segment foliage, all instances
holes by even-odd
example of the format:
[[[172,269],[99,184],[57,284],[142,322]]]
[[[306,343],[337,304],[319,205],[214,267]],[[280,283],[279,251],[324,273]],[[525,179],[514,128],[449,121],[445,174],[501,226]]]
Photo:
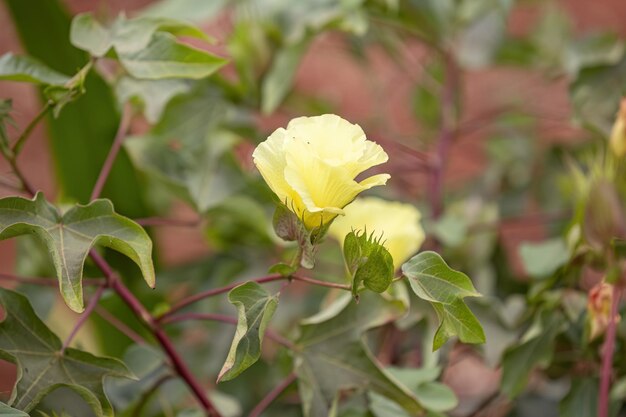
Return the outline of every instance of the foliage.
[[[549,415],[606,417],[623,413],[626,396],[626,338],[620,313],[626,273],[626,112],[618,110],[626,89],[626,52],[622,38],[609,32],[580,33],[557,4],[527,4],[539,17],[527,32],[507,30],[521,2],[510,0],[319,0],[159,1],[135,12],[66,14],[60,0],[5,1],[26,53],[0,55],[0,81],[28,83],[40,92],[43,106],[30,123],[17,126],[22,97],[0,97],[0,150],[7,164],[0,182],[0,239],[18,238],[17,275],[0,273],[0,280],[19,284],[14,291],[1,288],[0,356],[18,366],[11,396],[0,396],[0,415],[241,416],[336,416]],[[555,141],[546,125],[551,115],[521,100],[490,93],[502,106],[482,116],[466,96],[473,75],[505,68],[566,88],[572,113],[556,123],[577,135],[577,141]],[[343,107],[297,82],[303,63],[324,62],[329,44],[340,44],[342,57],[368,76],[360,90],[374,90],[373,117],[346,121]],[[41,120],[47,124],[58,196],[45,195],[22,168],[22,149]],[[417,126],[407,141],[395,128],[402,115],[387,111],[382,67],[406,73],[411,82],[403,109]],[[501,368],[499,385],[468,400],[448,387],[469,357],[492,375]],[[462,138],[478,133],[485,144],[484,172],[472,178],[454,164]],[[206,238],[208,253],[174,267],[160,260],[169,245],[185,244],[182,227]],[[203,24],[227,21],[229,29],[211,37]],[[544,236],[512,243],[508,236],[521,223],[523,236]],[[462,186],[449,187],[448,173],[462,178]],[[173,207],[191,212],[189,219],[175,218]],[[82,316],[62,315],[65,305]],[[322,80],[332,88],[339,78]],[[61,303],[52,299],[58,285]],[[419,64],[411,53],[418,45]],[[205,388],[214,377],[218,386]]]

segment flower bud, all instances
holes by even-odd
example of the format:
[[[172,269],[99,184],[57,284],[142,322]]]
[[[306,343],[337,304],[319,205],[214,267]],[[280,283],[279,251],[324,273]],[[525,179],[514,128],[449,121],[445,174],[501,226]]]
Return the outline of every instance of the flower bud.
[[[609,180],[601,179],[593,183],[587,200],[583,224],[583,234],[588,244],[596,250],[601,252],[610,247],[613,239],[625,237],[626,231],[626,226],[624,216],[624,209],[617,191],[614,185]]]
[[[592,340],[604,333],[609,324],[614,291],[613,290],[613,285],[603,282],[601,282],[595,286],[589,291],[587,307],[589,328],[590,330],[590,340]],[[621,320],[619,314],[615,316],[616,324]]]
[[[413,205],[404,203],[389,201],[372,197],[362,197],[357,199],[345,208],[345,216],[336,220],[330,227],[329,234],[335,237],[339,242],[343,242],[344,237],[353,230],[366,231],[382,237],[381,241],[392,256],[395,269],[399,268],[406,260],[417,252],[424,241],[425,234],[420,223],[421,214]]]

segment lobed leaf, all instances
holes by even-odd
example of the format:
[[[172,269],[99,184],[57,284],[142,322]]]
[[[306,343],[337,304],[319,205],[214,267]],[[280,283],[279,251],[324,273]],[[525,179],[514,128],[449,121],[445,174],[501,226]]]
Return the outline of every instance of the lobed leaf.
[[[108,200],[97,200],[87,205],[76,205],[63,214],[59,213],[56,208],[46,201],[42,193],[38,193],[33,200],[17,197],[0,198],[0,239],[5,239],[24,234],[34,234],[44,241],[52,257],[59,282],[61,294],[69,307],[78,313],[83,310],[82,276],[83,266],[90,249],[97,244],[109,247],[127,256],[139,266],[146,281],[152,288],[155,284],[155,275],[151,257],[152,253],[152,242],[146,232],[138,225],[131,220],[114,212],[112,203]]]
[[[364,334],[368,329],[379,326],[400,317],[406,313],[407,306],[403,301],[382,296],[377,294],[365,292],[358,303],[351,302],[349,294],[340,298],[326,310],[314,317],[302,322],[301,335],[297,342],[299,349],[296,353],[296,369],[302,401],[303,413],[305,417],[324,417],[336,415],[336,401],[343,390],[366,389],[375,392],[395,402],[411,415],[419,414],[423,410],[414,393],[401,384],[377,362],[362,340]]]
[[[256,362],[260,358],[261,348],[265,330],[277,307],[278,301],[278,295],[272,295],[256,282],[247,282],[230,291],[228,297],[230,302],[238,308],[238,322],[234,338],[226,360],[218,376],[217,381],[227,381],[233,379]]]
[[[0,357],[16,363],[18,369],[17,380],[8,405],[28,413],[49,393],[60,387],[67,387],[74,391],[86,401],[98,417],[112,417],[114,413],[103,388],[103,379],[108,376],[126,378],[134,377],[122,362],[112,358],[98,357],[86,352],[71,348],[62,351],[62,342],[35,314],[27,298],[21,294],[0,288],[0,303],[5,311],[5,318],[0,324]]]

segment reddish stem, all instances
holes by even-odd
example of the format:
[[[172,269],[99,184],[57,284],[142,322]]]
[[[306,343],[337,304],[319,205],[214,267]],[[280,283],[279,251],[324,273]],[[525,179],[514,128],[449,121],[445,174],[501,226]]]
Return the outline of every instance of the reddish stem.
[[[616,317],[618,313],[619,306],[622,290],[618,284],[614,284],[610,316],[606,334],[606,338],[603,350],[603,355],[601,373],[600,389],[598,407],[598,417],[609,417],[610,393],[610,385],[612,374],[613,357],[615,348],[616,336]]]
[[[65,351],[72,341],[80,329],[84,324],[90,316],[94,309],[98,303],[105,289],[105,285],[100,285],[94,294],[91,298],[87,306],[72,330],[69,336],[65,340],[61,349],[61,353],[65,352]]]
[[[96,313],[130,339],[137,344],[142,345],[147,344],[146,340],[140,335],[125,324],[119,320],[112,314],[107,310],[97,305],[95,309]]]
[[[174,347],[172,343],[166,334],[158,325],[154,318],[124,284],[119,280],[106,261],[96,252],[92,250],[90,255],[95,264],[101,269],[109,281],[109,285],[137,316],[141,318],[151,331],[169,358],[176,372],[186,383],[202,406],[207,415],[213,417],[221,417],[219,412],[208,398],[203,388],[192,374]]]
[[[112,169],[113,165],[128,131],[132,117],[132,113],[129,106],[126,106],[122,113],[120,123],[111,148],[105,160],[91,194],[90,200],[94,200],[99,197]]]
[[[295,381],[296,377],[296,373],[291,373],[278,385],[263,398],[254,408],[251,412],[248,417],[257,417],[261,415],[281,393]]]
[[[213,296],[225,293],[246,282],[252,281],[260,284],[283,280],[287,279],[304,282],[311,284],[325,287],[345,290],[350,291],[351,289],[350,285],[318,280],[311,278],[297,275],[287,276],[288,277],[278,274],[270,275],[255,279],[242,282],[233,283],[226,286],[201,292],[183,299],[176,303],[167,311],[160,316],[155,317],[158,322],[178,311],[194,303]]]
[[[441,101],[442,101],[441,124],[439,138],[437,144],[436,155],[432,164],[432,175],[430,183],[430,193],[432,217],[437,220],[441,215],[443,211],[443,180],[450,147],[455,137],[456,132],[455,100],[455,96],[458,86],[458,69],[452,57],[448,54],[444,54],[446,65],[445,83],[443,89]]]
[[[204,299],[227,292],[244,283],[245,282],[237,282],[226,286],[201,292],[181,300],[175,304],[166,312],[155,319],[158,321],[162,320],[166,317],[188,306],[189,305]],[[271,275],[253,280],[253,281],[259,283],[258,284],[286,279],[283,275],[276,274]]]

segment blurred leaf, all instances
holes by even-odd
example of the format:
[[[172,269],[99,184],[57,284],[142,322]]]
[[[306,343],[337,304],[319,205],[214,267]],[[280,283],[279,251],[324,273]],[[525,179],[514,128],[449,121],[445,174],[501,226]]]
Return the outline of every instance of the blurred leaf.
[[[460,64],[465,67],[471,69],[481,68],[491,63],[501,44],[506,29],[506,25],[512,1],[503,0],[484,0],[480,1],[465,1],[460,4],[476,8],[468,11],[469,7],[461,8],[457,13],[466,15],[468,22],[462,29],[458,35],[454,51]]]
[[[548,365],[552,359],[555,339],[560,330],[563,323],[563,317],[556,312],[544,310],[540,315],[537,315],[537,321],[534,326],[530,329],[522,343],[513,346],[506,351],[503,357],[502,366],[501,390],[510,398],[514,398],[520,394],[524,389],[531,373],[537,367],[544,367]]]
[[[106,381],[105,386],[110,399],[116,409],[120,411],[121,416],[134,416],[136,411],[135,406],[141,404],[142,396],[150,392],[157,383],[171,374],[171,370],[167,366],[166,359],[162,352],[153,347],[145,345],[131,345],[124,354],[124,362],[130,370],[137,378],[136,380],[116,379]]]
[[[109,200],[97,200],[86,206],[75,206],[62,215],[50,204],[45,199],[42,193],[38,193],[34,199],[30,200],[19,197],[8,197],[0,200],[0,239],[5,239],[24,234],[34,234],[44,240],[53,259],[62,295],[69,307],[73,310],[79,312],[83,311],[82,275],[84,263],[92,246],[100,244],[120,252],[132,259],[141,269],[147,283],[153,288],[155,277],[152,262],[152,243],[146,232],[138,225],[129,219],[115,213]]]
[[[153,37],[158,31],[171,33],[180,36],[188,36],[208,40],[207,35],[199,29],[188,23],[170,18],[160,17],[141,17],[133,19],[128,19],[121,13],[110,26],[106,26],[97,21],[91,13],[83,13],[75,16],[72,21],[70,36],[70,40],[73,45],[88,52],[94,57],[102,57],[113,47],[118,54],[126,54],[140,51],[149,45]]]
[[[271,228],[266,210],[257,200],[243,194],[230,197],[217,206],[209,210],[207,214],[207,223],[204,233],[212,245],[223,250],[228,250],[235,247],[254,247],[256,251],[263,247],[272,247],[276,244],[270,236]]]
[[[109,88],[93,70],[85,79],[85,89],[88,93],[66,106],[57,119],[48,119],[50,130],[51,149],[59,188],[63,197],[87,203],[105,158],[111,146],[119,121],[114,101]],[[26,2],[19,0],[6,0],[7,9],[13,16],[12,20],[26,50],[29,54],[57,71],[67,74],[73,74],[88,62],[88,55],[69,44],[70,17],[61,6],[58,0],[33,0]],[[121,152],[117,158],[102,194],[113,201],[118,212],[131,217],[143,217],[147,215],[142,199],[143,192],[138,183],[136,174],[131,165],[125,152]]]
[[[56,388],[63,386],[70,388],[82,397],[92,408],[98,417],[113,416],[113,411],[102,386],[104,377],[109,376],[127,378],[133,378],[131,374],[122,362],[112,358],[97,357],[89,353],[70,348],[61,353],[62,343],[35,314],[27,299],[23,295],[0,288],[0,301],[5,311],[6,317],[0,324],[0,353],[5,359],[15,362],[18,367],[18,378],[10,400],[11,405],[27,412],[33,409],[41,399]]]
[[[202,22],[210,19],[223,9],[227,2],[226,0],[215,0],[211,1],[199,0],[161,0],[152,3],[138,14],[142,17],[164,17],[174,19],[184,20],[194,22]]]
[[[423,407],[430,411],[450,411],[458,405],[458,401],[453,391],[448,387],[441,383],[435,382],[440,373],[440,368],[421,368],[417,369],[403,368],[387,368],[388,371],[399,381],[413,392]],[[379,395],[370,392],[369,396],[372,401],[370,408],[373,413],[376,417],[403,417],[408,415],[394,403]]]
[[[250,281],[235,288],[229,292],[229,301],[238,308],[238,323],[234,338],[225,362],[217,378],[218,382],[232,380],[252,365],[258,360],[261,354],[261,347],[265,330],[275,311],[278,303],[278,295],[273,296],[260,285],[254,282]]]
[[[192,202],[201,213],[220,203],[226,198],[235,193],[241,185],[241,176],[236,166],[225,158],[239,138],[227,129],[234,118],[233,109],[224,99],[222,93],[215,87],[202,83],[187,94],[180,95],[171,100],[158,123],[146,135],[127,138],[125,142],[126,148],[138,167],[169,185],[177,192]]]
[[[464,343],[485,343],[485,337],[484,332],[480,324],[464,302],[462,298],[481,296],[476,291],[471,281],[465,274],[451,269],[437,253],[428,251],[414,256],[402,266],[402,272],[408,279],[412,289],[418,297],[431,303],[439,318],[440,324],[433,341],[433,350],[437,350],[451,337],[457,335]]]
[[[623,55],[624,51],[624,42],[617,36],[610,33],[599,33],[585,36],[571,42],[570,47],[567,49],[564,61],[565,70],[570,76],[575,77],[581,68],[600,65],[610,65],[618,63]]]
[[[13,408],[9,406],[2,402],[0,402],[0,416],[9,417],[28,417],[28,414],[22,411]]]
[[[363,294],[359,303],[351,302],[347,294],[316,316],[302,322],[301,335],[296,344],[301,348],[296,353],[296,373],[305,417],[327,417],[336,415],[335,402],[341,392],[356,389],[370,389],[396,402],[411,415],[419,414],[422,408],[415,396],[406,388],[393,379],[389,373],[380,367],[362,341],[363,332],[398,318],[406,312],[406,304],[399,300],[387,299],[380,295],[368,292]]]
[[[309,41],[303,41],[297,44],[290,45],[279,50],[273,60],[262,82],[261,91],[261,109],[263,113],[269,114],[275,111],[281,103],[291,88],[295,74],[301,59],[308,47]]]
[[[572,25],[567,13],[556,5],[556,3],[547,3],[542,15],[537,25],[531,32],[530,37],[535,47],[535,63],[544,69],[556,73],[561,72],[564,67],[565,54],[572,36]]]
[[[166,78],[183,78],[198,79],[207,77],[226,64],[227,60],[204,51],[177,42],[175,37],[167,33],[156,33],[145,48],[132,52],[119,53],[120,62],[132,77],[155,80]]]
[[[446,211],[443,216],[438,219],[434,225],[433,232],[439,241],[446,246],[454,247],[463,243],[466,239],[468,226],[465,216],[461,216]]]
[[[626,57],[624,57],[614,65],[603,65],[584,68],[580,70],[576,79],[570,86],[570,96],[577,117],[581,123],[608,136],[619,107],[619,103],[622,97],[626,92]]]
[[[526,242],[521,244],[519,248],[519,252],[524,268],[529,275],[535,278],[545,278],[550,276],[562,266],[566,264],[570,257],[569,252],[563,239],[559,238],[555,238],[539,243],[530,243]]]
[[[115,85],[115,91],[120,103],[136,100],[140,103],[147,120],[153,124],[158,122],[167,104],[177,95],[188,92],[192,86],[183,80],[175,79],[147,80],[138,79],[128,76],[122,76],[117,81]]]
[[[569,393],[562,399],[559,408],[560,415],[571,417],[584,417],[596,415],[598,408],[598,397],[599,387],[598,380],[593,378],[587,378],[583,379],[577,378],[573,380]]]
[[[9,52],[0,57],[0,79],[35,83],[40,84],[58,85],[62,86],[68,82],[70,78],[48,67],[36,59],[28,56],[16,56]]]

